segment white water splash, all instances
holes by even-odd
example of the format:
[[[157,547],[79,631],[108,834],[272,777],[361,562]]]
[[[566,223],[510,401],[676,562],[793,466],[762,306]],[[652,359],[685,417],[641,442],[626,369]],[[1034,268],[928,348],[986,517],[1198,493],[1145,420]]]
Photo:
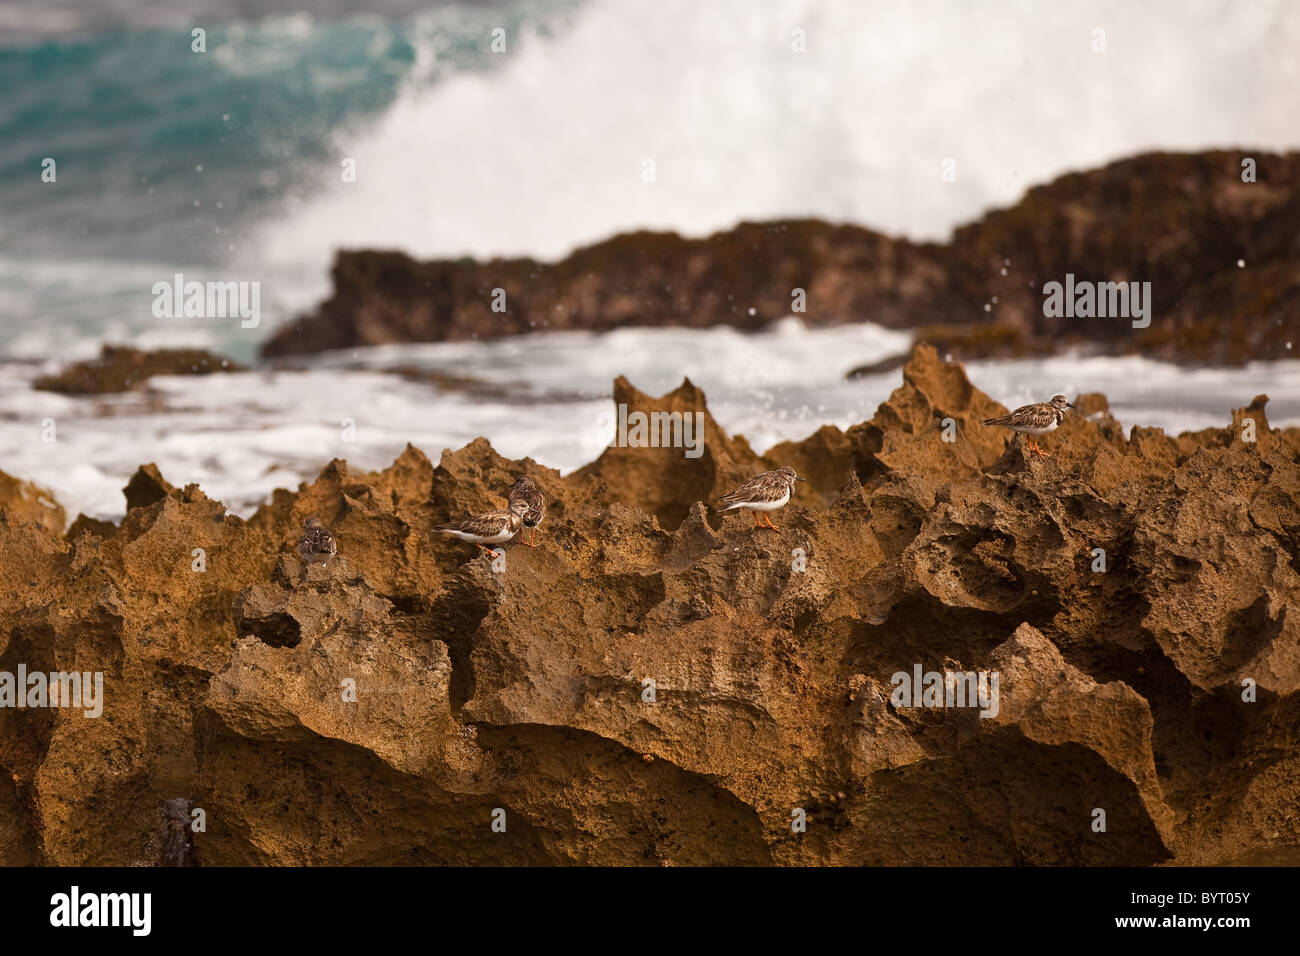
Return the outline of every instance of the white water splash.
[[[917,239],[945,239],[953,226],[1019,200],[1028,187],[1146,150],[1245,146],[1277,150],[1300,146],[1294,94],[1300,77],[1300,6],[1270,0],[1010,2],[1006,0],[817,3],[812,0],[662,0],[652,4],[595,0],[574,13],[571,27],[544,38],[515,35],[494,69],[456,73],[432,86],[412,82],[380,121],[338,137],[337,152],[357,159],[357,183],[337,183],[267,227],[257,246],[268,261],[321,274],[337,248],[399,248],[421,257],[519,255],[553,258],[621,231],[656,227],[698,236],[749,219],[795,216],[854,222]],[[943,159],[956,160],[956,182],[941,182]],[[790,49],[796,28],[806,32],[806,53]],[[1105,30],[1105,53],[1092,52],[1095,29]],[[643,182],[644,160],[654,161],[655,182]]]
[[[732,329],[625,329],[609,333],[553,333],[489,342],[396,346],[322,356],[301,370],[268,370],[201,377],[156,377],[145,392],[73,398],[30,389],[40,365],[0,364],[0,469],[49,487],[73,518],[78,511],[115,520],[125,511],[121,489],[138,466],[152,460],[177,487],[194,481],[237,513],[248,515],[276,489],[312,480],[332,457],[345,457],[355,469],[384,469],[410,441],[434,459],[482,434],[507,458],[529,457],[566,473],[597,458],[613,434],[609,385],[619,373],[652,396],[674,389],[685,375],[706,391],[711,412],[729,434],[743,433],[760,453],[780,441],[803,439],[825,423],[844,428],[870,417],[902,380],[898,370],[846,381],[848,369],[907,351],[909,334],[863,325],[807,330],[789,318],[768,331],[745,336]],[[967,363],[972,383],[1008,406],[1083,391],[1105,391],[1119,421],[1179,431],[1226,425],[1232,412],[1261,391],[1270,394],[1269,419],[1275,426],[1300,425],[1300,379],[1291,363],[1256,363],[1240,369],[1186,369],[1138,357],[1062,358]],[[404,366],[475,378],[498,387],[495,393],[446,392],[384,370]],[[58,443],[41,442],[41,422],[55,418]],[[355,421],[355,441],[345,441],[344,419]]]

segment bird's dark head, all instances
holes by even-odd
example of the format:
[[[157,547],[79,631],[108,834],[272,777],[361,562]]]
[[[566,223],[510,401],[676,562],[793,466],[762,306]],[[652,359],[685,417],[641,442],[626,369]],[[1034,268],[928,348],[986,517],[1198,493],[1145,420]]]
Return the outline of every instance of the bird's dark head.
[[[529,511],[529,503],[520,499],[509,502],[508,509],[510,513],[517,517],[521,517]]]
[[[532,479],[525,475],[521,475],[516,478],[511,487],[512,490],[530,490],[536,487]]]
[[[322,524],[317,517],[311,516],[306,519],[305,524],[305,528],[310,530],[323,528]]]
[[[1067,400],[1064,395],[1056,395],[1051,399],[1050,404],[1058,410],[1062,410],[1073,407]]]
[[[805,481],[806,479],[799,477],[793,468],[788,466],[778,469],[778,474],[782,475],[788,482],[792,483],[795,481]]]

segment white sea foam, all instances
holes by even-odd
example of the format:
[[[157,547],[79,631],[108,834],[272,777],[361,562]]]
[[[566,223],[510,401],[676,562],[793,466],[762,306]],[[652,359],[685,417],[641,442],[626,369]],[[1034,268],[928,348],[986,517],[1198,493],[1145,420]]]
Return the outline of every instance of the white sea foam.
[[[630,228],[662,228],[699,236],[750,219],[796,216],[848,221],[919,239],[943,239],[953,226],[1020,199],[1029,186],[1148,149],[1300,148],[1292,92],[1300,81],[1300,6],[1284,0],[1058,0],[914,0],[910,3],[722,0],[516,0],[504,4],[440,5],[417,18],[417,26],[378,20],[386,4],[349,23],[298,14],[229,24],[205,63],[257,85],[271,103],[286,89],[321,93],[345,85],[374,83],[384,96],[338,114],[321,102],[301,118],[311,136],[288,136],[292,124],[243,114],[229,127],[255,133],[261,149],[200,196],[187,176],[146,183],[114,173],[102,203],[69,190],[91,181],[67,175],[38,194],[65,197],[66,212],[95,210],[101,241],[63,246],[69,235],[0,223],[0,356],[77,358],[105,340],[144,345],[210,345],[245,360],[274,325],[328,295],[328,267],[337,248],[397,248],[421,257],[525,254],[548,260]],[[228,324],[155,320],[148,309],[152,283],[176,273],[262,283],[264,323],[252,333]],[[140,97],[162,141],[206,111],[190,97],[153,99],[163,81],[145,78]],[[73,11],[84,27],[117,20],[159,26],[160,7],[126,0]],[[106,136],[125,150],[103,156],[104,169],[137,171],[130,138]],[[208,155],[215,145],[179,143],[206,164],[201,183],[228,165]],[[44,134],[16,140],[12,163],[26,163]],[[490,30],[507,29],[508,53],[489,53]],[[356,160],[357,182],[342,182],[341,158]],[[940,163],[956,160],[956,181],[941,182]],[[36,26],[48,1],[22,4]],[[116,46],[95,66],[113,77]],[[806,53],[790,49],[795,29],[806,34]],[[1095,29],[1105,30],[1106,52],[1092,52]],[[643,181],[645,159],[655,161],[655,182]],[[175,221],[148,204],[166,199]],[[220,119],[227,107],[213,102],[207,120]],[[358,54],[358,30],[372,46]],[[143,227],[149,241],[125,241]],[[172,9],[164,22],[189,23]],[[166,169],[176,158],[149,157]]]
[[[336,152],[357,159],[357,183],[338,182],[269,225],[257,246],[269,261],[319,275],[337,248],[401,248],[420,257],[525,254],[549,259],[626,229],[659,227],[698,236],[749,219],[801,216],[850,221],[918,239],[944,239],[953,226],[1020,199],[1027,187],[1145,150],[1232,147],[1283,149],[1300,146],[1293,96],[1300,70],[1300,10],[1280,0],[1097,0],[1049,3],[1003,0],[817,3],[812,0],[660,0],[654,4],[593,0],[573,14],[571,26],[544,37],[513,34],[493,69],[458,72],[431,86],[413,80],[380,120],[339,134]],[[956,182],[941,182],[940,163],[956,159]],[[790,49],[796,28],[806,32],[806,53]],[[1105,53],[1093,52],[1094,29],[1105,30]],[[642,181],[646,159],[655,161],[655,182]]]
[[[116,520],[125,510],[121,489],[139,464],[153,460],[176,486],[194,482],[236,512],[247,516],[277,488],[313,479],[333,456],[367,471],[387,467],[409,440],[433,459],[483,434],[508,458],[529,457],[566,473],[596,458],[614,433],[611,380],[620,373],[649,395],[671,390],[686,376],[706,391],[710,409],[729,434],[743,433],[760,452],[783,440],[801,440],[825,423],[845,427],[868,418],[902,379],[898,370],[849,381],[845,371],[907,350],[909,335],[866,324],[808,331],[790,318],[766,332],[746,336],[731,329],[624,329],[609,333],[554,333],[482,343],[451,343],[378,348],[323,356],[301,370],[269,370],[202,377],[157,377],[145,392],[82,398],[32,390],[30,384],[43,365],[0,364],[0,469],[48,486],[68,510]],[[1104,391],[1122,423],[1164,427],[1169,433],[1218,425],[1260,391],[1270,394],[1269,416],[1274,425],[1300,425],[1300,379],[1293,363],[1256,363],[1241,369],[1183,369],[1142,358],[1065,358],[971,362],[966,368],[974,384],[1009,407],[1063,392]],[[447,392],[385,370],[400,365],[476,378],[496,386],[500,395]],[[57,443],[41,442],[42,420],[55,419]],[[355,443],[344,439],[344,419],[355,421]]]

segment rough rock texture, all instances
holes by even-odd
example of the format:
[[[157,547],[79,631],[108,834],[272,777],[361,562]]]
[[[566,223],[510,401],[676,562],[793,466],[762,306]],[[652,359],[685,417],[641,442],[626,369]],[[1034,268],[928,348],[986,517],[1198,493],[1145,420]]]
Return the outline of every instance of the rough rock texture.
[[[14,477],[0,470],[0,509],[12,515],[22,517],[55,533],[61,533],[66,522],[66,514],[49,489]]]
[[[1098,394],[1077,397],[1080,412],[1042,442],[1054,458],[1025,458],[1020,442],[978,423],[1001,409],[927,346],[919,348],[876,416],[843,432],[831,427],[760,457],[707,419],[706,455],[692,461],[666,450],[613,448],[567,479],[534,463],[503,460],[482,438],[433,462],[411,446],[382,474],[357,474],[336,460],[310,485],[278,493],[247,522],[145,466],[126,487],[131,509],[119,526],[78,521],[64,538],[8,502],[0,510],[0,669],[104,671],[106,707],[98,720],[67,709],[0,709],[0,862],[63,864],[707,864],[1120,864],[1268,862],[1300,846],[1300,436],[1268,427],[1263,396],[1234,413],[1230,426],[1175,438],[1144,428],[1126,437]],[[429,528],[466,510],[497,506],[515,474],[531,474],[552,500],[535,549],[509,545],[503,568]],[[997,709],[899,706],[890,678],[922,670],[993,671],[1001,677]],[[770,531],[710,506],[739,476],[788,462],[810,477]],[[337,533],[339,558],[304,572],[293,550],[304,518],[313,513]],[[655,400],[618,381],[615,398],[637,408],[704,409],[704,396],[691,383]],[[207,823],[188,845],[176,827],[198,809]]]
[[[809,221],[747,223],[698,241],[667,233],[629,233],[576,251],[561,262],[451,260],[420,262],[398,252],[340,251],[333,268],[334,293],[312,313],[280,329],[265,345],[265,355],[278,356],[398,342],[486,338],[549,329],[607,329],[626,325],[733,326],[754,330],[795,311],[794,289],[807,293],[802,319],[814,326],[869,320],[890,327],[923,329],[923,338],[962,358],[1055,351],[1066,343],[1086,343],[1097,349],[1199,362],[1239,364],[1253,360],[1296,357],[1300,334],[1300,155],[1241,150],[1185,154],[1149,153],[1031,189],[1019,203],[957,230],[948,245],[915,244],[856,227]],[[1043,284],[1064,281],[1068,272],[1081,282],[1150,282],[1154,304],[1149,328],[1136,330],[1127,319],[1044,317]],[[1242,182],[1242,157],[1257,161],[1257,182]],[[491,310],[496,288],[506,292],[506,312]]]

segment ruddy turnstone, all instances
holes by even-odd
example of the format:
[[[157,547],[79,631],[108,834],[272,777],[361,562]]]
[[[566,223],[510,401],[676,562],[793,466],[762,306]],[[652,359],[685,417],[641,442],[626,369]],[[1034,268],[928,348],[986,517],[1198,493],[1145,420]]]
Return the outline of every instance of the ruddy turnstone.
[[[521,515],[524,505],[517,504],[504,511],[493,511],[468,516],[460,521],[438,526],[434,530],[475,544],[494,559],[498,556],[497,552],[486,546],[490,544],[500,544],[510,540],[520,531],[522,524]]]
[[[1063,395],[1056,395],[1048,403],[1035,403],[1020,407],[1004,417],[985,420],[984,426],[1002,426],[1028,436],[1038,436],[1053,432],[1064,418],[1066,409],[1073,407]],[[1051,457],[1042,451],[1035,437],[1027,439],[1028,445],[1040,457]]]
[[[332,532],[323,526],[316,517],[308,517],[305,523],[304,530],[299,542],[297,550],[300,557],[308,566],[315,563],[328,563],[337,553],[337,542]]]
[[[793,468],[787,466],[776,470],[762,473],[748,479],[734,490],[721,498],[721,503],[725,505],[722,511],[739,508],[753,511],[756,526],[764,526],[759,520],[759,512],[770,512],[785,506],[790,499],[794,482],[806,480],[797,475]],[[764,513],[766,527],[779,530]]]
[[[510,510],[514,511],[519,506],[523,507],[519,512],[523,527],[530,528],[529,547],[534,547],[535,530],[545,516],[545,497],[539,487],[528,477],[522,475],[516,478],[510,489],[508,497]]]

